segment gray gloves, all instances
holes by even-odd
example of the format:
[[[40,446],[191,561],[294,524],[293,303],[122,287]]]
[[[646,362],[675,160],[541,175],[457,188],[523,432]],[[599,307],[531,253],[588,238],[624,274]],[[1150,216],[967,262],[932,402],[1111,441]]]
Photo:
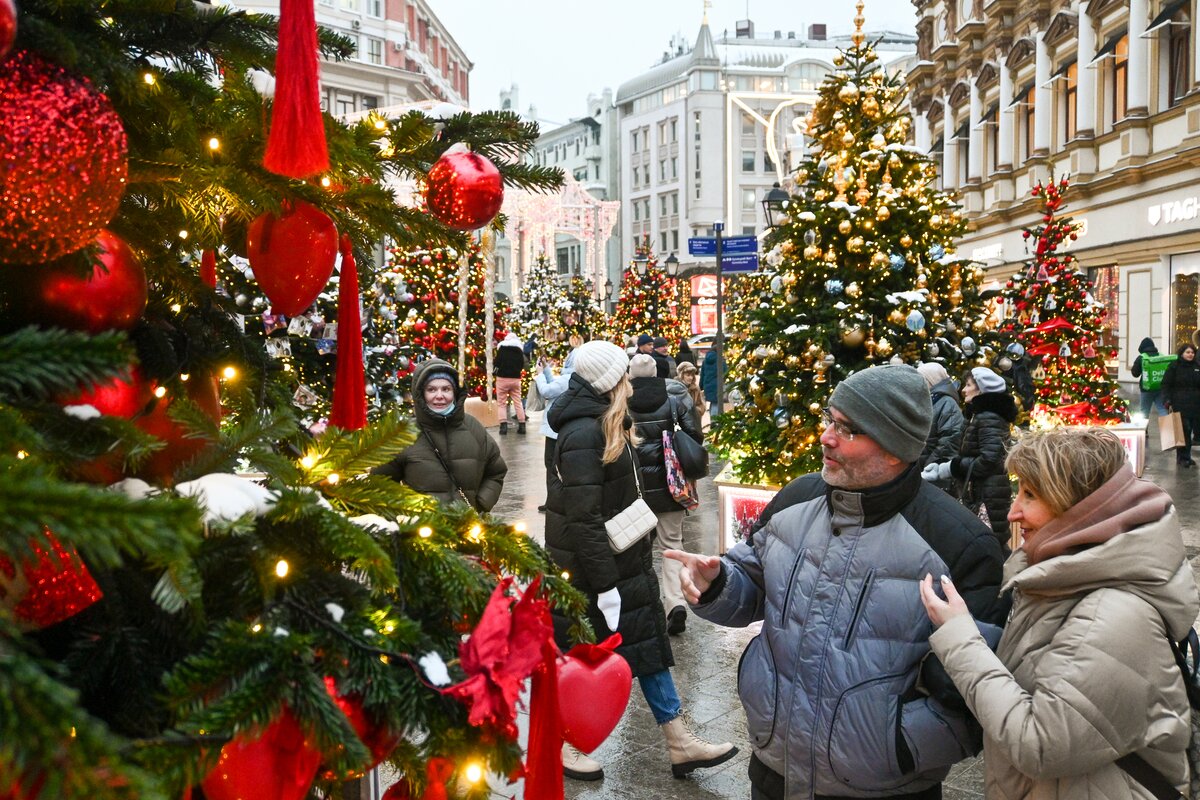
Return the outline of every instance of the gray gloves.
[[[926,480],[931,481],[944,481],[951,478],[951,462],[929,463],[921,472],[921,477]]]

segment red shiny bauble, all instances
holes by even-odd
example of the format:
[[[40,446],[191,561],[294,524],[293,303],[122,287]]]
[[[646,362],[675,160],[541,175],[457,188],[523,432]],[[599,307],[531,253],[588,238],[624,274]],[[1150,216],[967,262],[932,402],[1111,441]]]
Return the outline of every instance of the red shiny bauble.
[[[16,36],[17,28],[16,9],[14,0],[0,0],[0,59],[4,58],[11,48]]]
[[[413,324],[413,328],[416,332],[420,333],[424,333],[428,327],[428,323],[423,320],[419,320]]]
[[[308,740],[298,722],[288,708],[284,707],[279,717],[264,730],[255,734],[242,734],[224,746],[217,764],[201,783],[207,800],[304,800],[314,780],[322,755]]]
[[[172,419],[168,413],[171,403],[169,397],[159,400],[148,414],[136,419],[135,423],[139,428],[165,442],[165,447],[155,451],[139,465],[136,475],[150,482],[160,484],[171,484],[177,469],[213,444],[209,438],[190,436],[184,428]],[[215,376],[194,374],[184,385],[187,398],[193,402],[214,422],[221,420],[221,411],[218,380]]]
[[[38,630],[59,623],[82,611],[101,599],[103,594],[86,566],[74,550],[65,548],[48,529],[44,531],[49,543],[48,549],[40,540],[32,542],[37,559],[21,561],[22,579],[27,588],[20,598],[15,598],[14,614],[19,621]],[[11,560],[0,554],[0,575],[11,580],[16,574],[17,568]]]
[[[502,206],[504,191],[500,173],[492,162],[479,154],[468,152],[446,152],[430,169],[427,180],[426,201],[432,215],[453,229],[473,230],[484,226],[494,218]]]
[[[597,646],[578,646],[567,653],[558,666],[559,717],[564,740],[584,752],[591,752],[605,740],[620,720],[628,704],[632,682],[631,668],[626,660],[614,652],[602,654]]]
[[[379,724],[370,719],[363,706],[362,698],[357,695],[339,695],[334,678],[326,676],[325,683],[327,691],[349,720],[352,727],[359,738],[371,753],[372,761],[367,769],[372,769],[388,757],[398,744],[401,737],[390,730],[387,726]],[[347,780],[358,777],[363,773],[358,773],[342,776],[327,770],[322,777],[331,780]]]
[[[0,262],[13,264],[44,263],[80,249],[94,239],[117,211],[127,178],[127,138],[120,119],[106,96],[95,90],[89,81],[22,49],[0,62],[0,116],[4,131],[0,141],[0,241]]]
[[[143,314],[147,303],[147,282],[144,270],[124,241],[108,231],[102,231],[94,242],[99,245],[98,262],[90,274],[80,274],[71,266],[63,264],[46,265],[31,269],[27,280],[15,280],[8,282],[7,292],[13,317],[18,321],[96,333],[111,329],[127,330],[133,327]]]
[[[153,382],[145,382],[138,366],[132,366],[128,375],[113,378],[101,384],[90,385],[75,394],[60,396],[57,400],[60,405],[91,405],[105,415],[131,419],[145,407],[152,399],[154,386]]]
[[[255,277],[270,303],[273,313],[294,316],[301,314],[312,305],[331,277],[338,249],[338,232],[331,218],[309,203],[296,201],[279,216],[269,213],[262,214],[251,223],[247,237],[247,254]]]

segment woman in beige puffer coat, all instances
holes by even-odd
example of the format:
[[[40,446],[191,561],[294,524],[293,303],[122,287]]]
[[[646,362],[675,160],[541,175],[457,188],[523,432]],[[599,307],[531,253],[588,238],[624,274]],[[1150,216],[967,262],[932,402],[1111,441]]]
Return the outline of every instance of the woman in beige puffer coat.
[[[1013,590],[1013,608],[996,653],[988,648],[949,579],[940,580],[946,599],[937,596],[931,575],[921,585],[922,599],[937,629],[929,642],[983,728],[986,794],[990,800],[1153,800],[1154,795],[1114,762],[1134,753],[1185,792],[1189,776],[1185,752],[1190,736],[1190,710],[1182,679],[1167,638],[1182,639],[1200,612],[1200,601],[1170,497],[1151,483],[1137,479],[1125,461],[1125,451],[1113,433],[1095,429],[1058,429],[1029,435],[1010,451],[1006,466],[1021,482],[1008,519],[1021,525],[1024,543],[1006,562],[1004,588]]]

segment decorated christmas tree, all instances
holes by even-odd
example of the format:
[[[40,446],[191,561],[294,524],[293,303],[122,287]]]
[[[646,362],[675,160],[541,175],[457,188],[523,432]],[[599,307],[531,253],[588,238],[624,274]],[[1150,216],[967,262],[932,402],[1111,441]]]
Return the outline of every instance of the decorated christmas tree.
[[[1095,299],[1090,279],[1070,253],[1059,250],[1076,239],[1078,225],[1069,217],[1059,217],[1069,182],[1064,176],[1058,182],[1038,183],[1031,192],[1042,204],[1041,224],[1023,231],[1024,239],[1034,241],[1034,255],[1024,271],[1014,276],[1006,285],[1006,297],[1012,313],[999,332],[1019,345],[1010,348],[1020,354],[1021,349],[1037,365],[1032,368],[1035,402],[1031,417],[1053,424],[1112,424],[1127,420],[1127,402],[1118,396],[1118,381],[1107,372],[1106,360],[1116,358],[1116,351],[1103,349],[1102,332],[1107,310]]]
[[[731,461],[737,477],[744,482],[782,485],[791,478],[820,468],[821,414],[835,385],[849,375],[878,363],[941,361],[953,375],[986,356],[977,338],[984,329],[979,269],[952,256],[954,240],[966,227],[953,198],[935,188],[936,166],[908,142],[910,119],[905,109],[903,77],[883,70],[874,47],[864,41],[860,3],[852,47],[834,58],[836,69],[824,82],[809,121],[810,149],[794,175],[795,184],[768,237],[765,269],[732,285],[729,329],[741,332],[726,343],[727,389],[737,411],[718,417],[713,438],[719,451]]]
[[[488,267],[477,244],[471,242],[461,251],[455,248],[436,248],[413,250],[391,249],[387,265],[366,295],[365,304],[370,309],[368,375],[390,395],[407,393],[411,374],[416,363],[430,357],[441,358],[457,366],[459,355],[460,303],[459,274],[464,257],[468,265],[465,366],[463,384],[472,396],[484,397],[486,385],[486,341],[484,281]],[[494,347],[507,333],[508,317],[506,304],[494,303]]]
[[[551,338],[558,339],[557,316],[566,294],[556,267],[543,252],[534,258],[520,289],[520,300],[514,304],[515,330],[522,339],[526,339],[531,335],[537,336],[540,347]]]
[[[545,660],[546,598],[577,618],[581,602],[523,530],[459,507],[445,508],[369,471],[413,441],[412,427],[394,410],[366,426],[357,283],[372,280],[369,252],[386,237],[410,250],[430,241],[461,250],[468,229],[488,224],[498,209],[502,184],[553,187],[561,176],[502,156],[529,149],[538,131],[510,114],[460,115],[440,122],[420,113],[345,124],[318,112],[314,48],[335,59],[352,55],[352,42],[304,24],[304,4],[284,3],[284,21],[191,2],[97,4],[89,0],[23,0],[20,15],[0,1],[0,161],[0,417],[0,777],[0,798],[305,798],[313,785],[330,797],[337,783],[387,758],[415,797],[426,789],[486,797],[482,773],[515,774],[520,762],[512,708],[494,678],[519,681]],[[310,316],[341,255],[336,311],[338,354],[331,381],[308,383],[331,409],[329,430],[315,439],[301,425],[295,360],[267,354],[260,334],[244,332],[256,307],[290,319]],[[505,660],[483,659],[472,636],[487,608],[487,630],[510,623],[530,646]],[[401,207],[386,183],[392,177],[426,182],[429,210]],[[500,574],[528,581],[518,620],[507,608],[515,589]],[[256,280],[235,288],[236,258],[245,255]],[[258,92],[278,50],[275,98]],[[450,152],[461,141],[474,152]]]
[[[681,310],[689,307],[690,301],[681,282],[669,275],[658,262],[647,240],[638,247],[633,261],[626,267],[622,279],[616,309],[610,322],[611,334],[616,339],[645,334],[668,338],[674,351],[679,342],[690,334],[690,319]]]
[[[569,351],[569,341],[572,336],[577,336],[584,341],[602,337],[608,323],[606,315],[602,309],[590,282],[579,276],[573,276],[567,286],[564,300],[560,305],[558,327],[560,334],[555,343],[547,345],[551,357],[561,361]]]

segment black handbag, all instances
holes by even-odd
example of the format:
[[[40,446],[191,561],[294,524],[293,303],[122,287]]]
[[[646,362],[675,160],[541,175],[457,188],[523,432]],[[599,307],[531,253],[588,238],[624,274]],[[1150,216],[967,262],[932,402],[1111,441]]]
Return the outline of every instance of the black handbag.
[[[672,436],[673,447],[683,472],[688,479],[697,480],[708,476],[709,464],[709,452],[690,435],[679,427],[678,420],[678,407],[672,399],[673,414],[672,419],[674,429]]]

